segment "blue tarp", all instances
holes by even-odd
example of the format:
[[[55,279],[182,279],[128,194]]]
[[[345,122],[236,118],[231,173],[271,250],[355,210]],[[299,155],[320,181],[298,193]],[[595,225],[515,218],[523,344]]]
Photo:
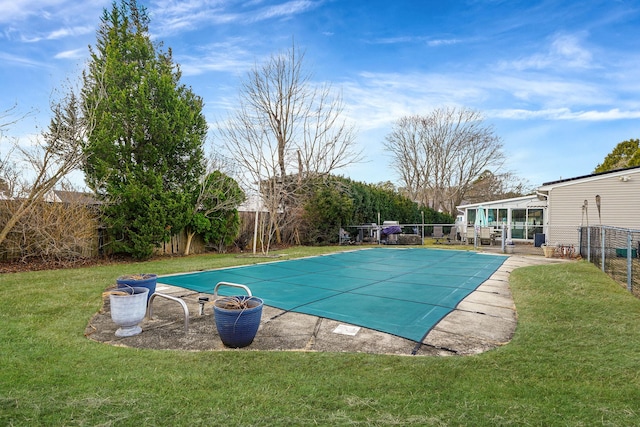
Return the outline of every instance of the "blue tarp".
[[[402,231],[401,227],[397,226],[391,226],[387,227],[384,227],[382,231],[383,235],[387,235],[398,234],[402,233]]]

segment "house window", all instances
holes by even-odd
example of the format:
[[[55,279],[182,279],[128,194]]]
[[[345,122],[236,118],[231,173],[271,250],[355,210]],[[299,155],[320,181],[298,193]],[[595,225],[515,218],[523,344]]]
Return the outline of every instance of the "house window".
[[[526,209],[512,209],[511,233],[511,237],[515,239],[524,239],[526,230]]]
[[[534,239],[534,234],[539,233],[543,233],[543,209],[527,209],[527,235],[529,239]]]
[[[487,221],[489,226],[493,226],[497,225],[497,209],[487,209]]]
[[[487,209],[487,213],[488,223],[489,226],[497,227],[501,225],[507,221],[507,215],[508,209],[501,209],[491,208]]]
[[[467,225],[473,226],[475,222],[476,216],[476,210],[474,209],[467,209]]]
[[[500,224],[505,223],[507,222],[508,214],[508,209],[498,209],[498,220]]]
[[[543,214],[544,210],[538,208],[536,209],[512,209],[511,233],[511,237],[515,239],[526,239],[533,240],[536,233],[543,233]]]

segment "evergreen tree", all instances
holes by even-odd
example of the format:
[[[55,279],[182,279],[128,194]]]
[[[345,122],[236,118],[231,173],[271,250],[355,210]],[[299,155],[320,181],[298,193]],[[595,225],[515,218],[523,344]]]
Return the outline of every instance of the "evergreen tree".
[[[151,42],[148,31],[149,19],[144,8],[138,6],[135,0],[122,0],[118,6],[115,2],[110,11],[104,9],[95,47],[90,47],[91,55],[87,70],[84,74],[83,100],[86,115],[94,120],[85,149],[87,158],[84,170],[88,185],[105,200],[104,213],[114,251],[129,253],[138,258],[150,257],[155,247],[185,226],[189,202],[184,192],[192,191],[204,173],[203,148],[207,127],[202,111],[203,101],[180,82],[181,74],[178,66],[173,63],[171,50],[164,52],[161,45]]]
[[[309,244],[331,244],[338,243],[339,229],[353,225],[377,223],[391,220],[397,221],[401,224],[420,224],[423,216],[426,224],[453,224],[455,220],[451,215],[420,206],[416,203],[404,196],[391,186],[385,184],[379,185],[368,184],[341,177],[332,176],[326,179],[318,181],[309,187],[312,193],[308,198],[302,217],[303,230],[302,242]]]

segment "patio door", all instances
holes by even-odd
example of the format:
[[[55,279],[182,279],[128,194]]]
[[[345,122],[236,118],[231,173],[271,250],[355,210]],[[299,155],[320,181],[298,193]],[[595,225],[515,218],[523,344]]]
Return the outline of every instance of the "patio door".
[[[533,240],[536,233],[543,233],[544,215],[544,209],[540,208],[533,208],[529,209],[512,209],[511,214],[511,238],[516,239],[522,239]]]

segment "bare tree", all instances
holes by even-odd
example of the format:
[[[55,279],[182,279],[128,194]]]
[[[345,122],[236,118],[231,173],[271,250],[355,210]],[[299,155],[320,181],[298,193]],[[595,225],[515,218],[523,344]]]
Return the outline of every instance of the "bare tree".
[[[19,180],[20,174],[14,158],[14,154],[18,145],[16,139],[10,139],[6,133],[9,128],[17,123],[27,115],[15,117],[17,105],[13,105],[0,113],[0,199],[8,198],[15,190],[15,183]]]
[[[400,176],[402,186],[409,197],[421,204],[454,215],[456,206],[460,204],[473,182],[486,169],[497,169],[501,167],[504,160],[501,141],[491,126],[485,124],[483,116],[477,111],[465,108],[451,108],[438,108],[425,116],[415,115],[399,119],[386,139],[385,146],[392,154],[394,167]]]
[[[51,190],[72,171],[79,167],[83,159],[82,145],[87,127],[86,122],[81,113],[79,101],[72,91],[67,97],[52,106],[53,117],[47,131],[43,132],[42,137],[37,139],[31,147],[22,146],[14,143],[13,148],[19,159],[11,163],[5,158],[2,169],[5,185],[10,193],[6,197],[19,200],[9,217],[0,226],[0,245],[6,239],[9,232],[13,229],[23,216],[28,215],[32,209],[42,201],[47,193]],[[17,173],[20,167],[30,169],[27,174]],[[23,178],[18,182],[19,177],[27,176],[31,179]]]
[[[97,206],[87,203],[87,194],[75,191],[74,187],[68,187],[63,184],[57,187],[61,190],[49,194],[45,199],[32,204],[30,209],[19,219],[7,236],[0,248],[0,257],[27,259],[37,257],[45,259],[55,259],[59,261],[67,261],[90,257],[97,252],[98,239],[96,232],[99,225]],[[12,216],[21,200],[0,200],[0,222],[4,222]]]
[[[423,119],[419,116],[407,116],[399,119],[386,139],[385,147],[391,151],[393,159],[392,164],[399,176],[403,194],[410,199],[424,206],[429,206],[428,188],[428,176],[427,172],[432,170],[431,164],[435,159],[431,156],[423,138]]]
[[[242,83],[239,95],[239,105],[226,123],[220,127],[220,133],[228,150],[245,171],[244,182],[246,188],[253,188],[260,194],[269,213],[268,242],[273,234],[278,241],[281,228],[294,221],[300,208],[302,195],[301,186],[307,178],[327,175],[339,169],[362,159],[361,152],[355,149],[355,137],[353,127],[342,118],[343,104],[340,95],[335,95],[330,85],[316,86],[311,81],[312,75],[304,69],[304,55],[293,46],[283,54],[272,55],[265,64],[253,68]]]
[[[512,172],[494,173],[489,170],[485,170],[473,182],[465,195],[465,201],[468,203],[479,203],[492,200],[518,197],[533,193],[533,187],[525,180],[518,177]]]
[[[15,103],[14,105],[1,112],[0,113],[0,142],[4,138],[6,129],[7,129],[19,122],[21,120],[25,118],[29,114],[25,114],[17,117],[15,115],[17,111],[17,106]]]

